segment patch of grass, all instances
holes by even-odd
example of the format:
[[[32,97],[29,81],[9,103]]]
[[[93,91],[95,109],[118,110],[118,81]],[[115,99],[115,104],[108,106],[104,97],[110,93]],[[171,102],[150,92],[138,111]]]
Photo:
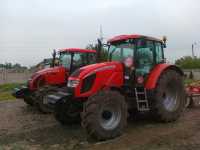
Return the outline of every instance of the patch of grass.
[[[11,93],[14,88],[22,86],[24,84],[14,83],[10,83],[8,84],[4,84],[0,85],[0,101],[7,100],[15,100],[16,98],[12,96],[12,94]]]
[[[10,83],[8,84],[4,84],[0,85],[0,92],[12,91],[14,88],[19,87],[24,84],[14,83]]]
[[[0,92],[0,101],[7,100],[15,100],[16,98],[12,96],[11,92]]]
[[[189,79],[185,79],[184,82],[185,85],[191,84],[191,83],[195,82],[195,80]]]

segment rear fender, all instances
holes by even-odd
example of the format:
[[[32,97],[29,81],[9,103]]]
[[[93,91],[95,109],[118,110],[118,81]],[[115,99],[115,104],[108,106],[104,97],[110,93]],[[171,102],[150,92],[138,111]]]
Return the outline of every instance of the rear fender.
[[[152,70],[147,79],[145,83],[145,88],[149,90],[151,90],[155,88],[158,80],[161,75],[165,70],[170,69],[177,71],[179,74],[183,76],[184,74],[182,70],[178,67],[174,65],[166,64],[159,64],[155,66]]]

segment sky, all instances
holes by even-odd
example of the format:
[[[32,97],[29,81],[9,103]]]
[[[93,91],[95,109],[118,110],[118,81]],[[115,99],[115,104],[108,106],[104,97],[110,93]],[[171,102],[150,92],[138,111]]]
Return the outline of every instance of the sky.
[[[103,34],[105,40],[117,35],[124,34],[139,34],[162,38],[163,35],[167,36],[167,47],[165,51],[166,57],[171,63],[176,59],[187,55],[191,55],[191,45],[196,42],[195,48],[194,48],[196,56],[200,56],[200,0],[72,0],[74,1],[66,0],[0,0],[0,63],[10,62],[15,63],[21,63],[22,65],[31,66],[46,58],[51,57],[52,50],[56,48],[78,47],[85,48],[87,44],[95,43],[100,33],[100,26],[102,26]]]

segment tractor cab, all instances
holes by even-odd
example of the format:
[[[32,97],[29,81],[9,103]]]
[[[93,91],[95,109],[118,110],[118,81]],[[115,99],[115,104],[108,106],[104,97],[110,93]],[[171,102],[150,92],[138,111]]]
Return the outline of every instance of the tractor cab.
[[[61,66],[69,70],[70,73],[79,68],[86,65],[92,64],[96,62],[96,50],[79,49],[75,48],[68,48],[66,49],[59,49],[59,66]]]
[[[164,47],[165,49],[165,39],[164,41],[150,37],[143,36],[139,35],[125,35],[123,36],[118,36],[108,41],[109,47],[109,57],[110,61],[119,61],[123,63],[124,69],[124,74],[125,84],[129,83],[133,84],[133,81],[131,83],[130,80],[133,80],[138,82],[136,83],[143,83],[144,80],[150,72],[153,67],[158,64],[166,62],[165,61],[163,50]]]

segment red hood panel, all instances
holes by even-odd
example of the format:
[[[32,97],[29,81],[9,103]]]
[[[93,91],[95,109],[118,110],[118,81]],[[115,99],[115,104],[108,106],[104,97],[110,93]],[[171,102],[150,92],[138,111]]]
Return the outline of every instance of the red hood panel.
[[[111,70],[122,71],[123,68],[122,67],[121,63],[117,61],[112,61],[114,62],[107,62],[94,64],[86,66],[81,68],[81,70],[84,70],[80,73],[80,77],[83,76],[87,75],[88,73],[88,75],[99,71],[106,70]]]
[[[65,68],[61,66],[56,67],[43,69],[35,73],[42,75],[40,74],[44,74],[54,72],[59,72],[61,70],[65,70]],[[68,69],[67,68],[67,70],[68,70]]]

